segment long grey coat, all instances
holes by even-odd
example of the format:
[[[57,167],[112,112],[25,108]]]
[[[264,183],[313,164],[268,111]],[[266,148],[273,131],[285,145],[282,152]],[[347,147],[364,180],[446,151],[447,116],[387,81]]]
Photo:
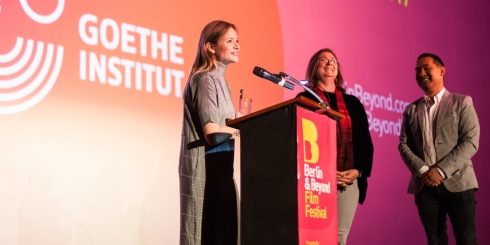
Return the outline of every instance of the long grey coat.
[[[184,91],[184,115],[179,166],[180,190],[180,202],[181,206],[180,221],[180,245],[201,245],[201,232],[205,177],[205,142],[203,130],[203,125],[210,122],[222,125],[226,124],[226,118],[234,118],[235,113],[228,85],[224,78],[226,66],[219,63],[215,70],[208,72],[204,72],[194,75],[188,82]]]
[[[446,189],[452,192],[458,192],[478,188],[478,185],[471,159],[477,151],[479,146],[480,131],[480,127],[477,115],[470,96],[466,96],[452,93],[446,90],[440,102],[436,119],[435,137],[436,165],[444,172],[447,177],[443,182]],[[430,166],[425,162],[423,150],[423,123],[425,103],[423,97],[406,107],[403,116],[402,128],[400,135],[400,143],[398,148],[405,163],[412,172],[412,176],[409,185],[408,192],[414,194],[418,193],[422,189],[424,185],[422,181],[418,176],[418,170],[425,165]]]

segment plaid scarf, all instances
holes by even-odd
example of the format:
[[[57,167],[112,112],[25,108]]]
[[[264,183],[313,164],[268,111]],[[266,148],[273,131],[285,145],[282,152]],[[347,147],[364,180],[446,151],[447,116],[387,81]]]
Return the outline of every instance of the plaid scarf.
[[[335,92],[338,112],[344,115],[343,119],[338,120],[337,125],[337,171],[343,171],[355,168],[354,167],[353,150],[352,127],[352,122],[346,107],[343,96],[342,92],[336,89]],[[313,89],[317,95],[331,107],[330,101],[327,98],[324,91],[318,86]]]

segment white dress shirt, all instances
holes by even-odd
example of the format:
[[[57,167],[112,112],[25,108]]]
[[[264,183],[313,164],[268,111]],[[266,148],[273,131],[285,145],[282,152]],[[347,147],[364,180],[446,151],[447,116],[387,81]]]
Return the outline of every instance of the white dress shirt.
[[[424,157],[426,162],[430,165],[436,164],[436,156],[434,140],[435,136],[436,117],[438,110],[439,105],[444,93],[445,93],[446,89],[444,88],[437,94],[431,98],[425,94],[424,98],[426,107],[424,111],[423,126],[423,133]],[[419,169],[419,174],[422,175],[430,168],[428,166],[424,166]],[[441,169],[437,168],[441,176],[445,178],[445,174]]]

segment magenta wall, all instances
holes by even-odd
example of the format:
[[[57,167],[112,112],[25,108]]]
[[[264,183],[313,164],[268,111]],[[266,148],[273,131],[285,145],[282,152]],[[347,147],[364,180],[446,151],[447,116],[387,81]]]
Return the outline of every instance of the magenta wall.
[[[279,1],[283,34],[285,65],[285,72],[299,79],[303,79],[308,60],[318,49],[326,47],[332,48],[338,54],[342,67],[342,71],[350,89],[356,88],[357,96],[362,87],[363,96],[374,95],[390,98],[394,101],[411,102],[422,95],[414,80],[414,66],[417,55],[427,51],[439,54],[445,62],[447,67],[446,86],[449,91],[468,94],[473,97],[482,127],[479,153],[473,158],[481,189],[477,193],[477,223],[479,244],[490,244],[490,213],[487,208],[490,204],[490,194],[488,177],[489,168],[485,160],[490,158],[488,147],[490,136],[485,126],[489,124],[489,116],[484,105],[489,103],[485,94],[490,73],[487,60],[490,55],[488,43],[490,39],[490,3],[483,1],[446,1],[440,0],[420,1],[406,0],[346,1],[330,1],[310,0],[308,1]],[[425,239],[423,229],[419,221],[412,195],[406,193],[409,176],[408,170],[402,162],[397,151],[398,131],[378,131],[373,126],[376,120],[390,122],[396,125],[401,119],[401,112],[395,108],[372,106],[367,99],[362,101],[372,117],[371,130],[375,147],[375,159],[366,202],[358,209],[349,240],[350,244],[425,244]],[[289,98],[299,91],[295,91],[284,95]]]

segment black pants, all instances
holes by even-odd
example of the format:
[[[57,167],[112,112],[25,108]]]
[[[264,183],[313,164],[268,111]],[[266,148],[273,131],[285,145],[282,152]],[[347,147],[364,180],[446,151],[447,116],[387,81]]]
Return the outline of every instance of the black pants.
[[[419,215],[425,230],[429,245],[447,245],[448,241],[447,228],[446,224],[447,216],[449,216],[453,229],[457,244],[460,245],[477,245],[476,236],[475,213],[476,206],[475,193],[473,189],[461,192],[449,192],[442,184],[432,188],[426,187],[420,192],[415,195],[415,201],[418,209]]]
[[[206,155],[206,177],[204,199],[202,227],[202,244],[209,245],[230,245],[237,244],[238,231],[237,210],[237,201],[235,185],[233,179],[233,152],[220,152]]]

